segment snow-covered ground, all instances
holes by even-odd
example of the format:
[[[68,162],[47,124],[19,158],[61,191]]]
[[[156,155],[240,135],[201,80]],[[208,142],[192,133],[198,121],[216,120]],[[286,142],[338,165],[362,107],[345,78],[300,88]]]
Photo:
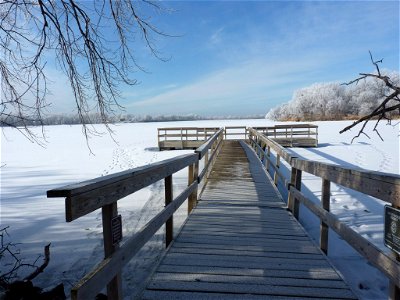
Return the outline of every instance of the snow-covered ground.
[[[116,143],[108,136],[92,137],[89,142],[94,155],[89,152],[80,126],[50,126],[45,128],[48,143],[43,148],[30,142],[18,132],[5,128],[1,140],[1,184],[0,227],[9,226],[10,239],[18,245],[26,262],[34,260],[43,250],[43,246],[51,242],[51,262],[43,274],[39,275],[34,282],[40,286],[51,286],[63,281],[67,290],[99,261],[103,254],[101,235],[101,213],[97,211],[70,223],[65,222],[64,198],[46,198],[46,191],[63,185],[109,174],[176,156],[191,151],[157,151],[157,128],[181,126],[263,126],[272,125],[273,121],[261,120],[224,120],[153,123],[119,124],[114,127]],[[291,148],[296,154],[311,159],[345,166],[399,174],[399,125],[379,126],[384,142],[371,132],[371,140],[364,136],[350,143],[357,130],[340,135],[338,131],[351,122],[345,121],[315,122],[319,127],[319,148]],[[332,189],[331,210],[364,236],[386,251],[383,241],[383,203],[371,197],[333,185]],[[330,234],[329,247],[329,256],[361,299],[387,299],[387,281],[382,274],[364,262],[359,255],[334,234]],[[123,221],[124,237],[129,236],[147,222],[163,205],[163,183],[159,182],[118,202]],[[124,270],[124,287],[127,294],[132,294],[143,281],[153,262],[161,253],[163,236],[161,231]],[[316,202],[321,192],[321,182],[311,175],[303,174],[303,191]],[[319,239],[319,221],[303,208],[301,212],[301,222],[314,239]],[[187,182],[186,171],[174,175],[175,196]],[[181,221],[185,214],[186,206],[177,213]],[[0,267],[2,273],[8,267],[2,263]],[[288,168],[283,171],[289,173]]]

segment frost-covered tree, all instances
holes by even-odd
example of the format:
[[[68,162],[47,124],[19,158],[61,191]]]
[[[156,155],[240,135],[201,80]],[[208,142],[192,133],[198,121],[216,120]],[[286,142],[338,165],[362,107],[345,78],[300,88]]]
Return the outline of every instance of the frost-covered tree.
[[[267,114],[266,118],[278,120],[328,120],[342,117],[346,112],[346,102],[344,89],[339,83],[317,83],[305,88],[295,91],[292,100],[288,103],[273,109]]]
[[[381,75],[371,74],[357,81],[357,84],[345,85],[337,83],[317,83],[305,88],[300,89],[295,91],[291,100],[287,103],[272,109],[267,113],[266,118],[274,120],[285,121],[289,120],[298,121],[329,120],[334,120],[363,117],[369,115],[384,102],[387,97],[394,91],[393,87],[400,86],[399,73],[395,71],[383,71]],[[395,107],[399,104],[398,97],[393,97],[384,105],[387,107]],[[393,109],[385,111],[385,117],[390,118],[397,112]],[[387,85],[385,80],[389,81],[392,87]],[[370,117],[376,117],[379,115],[376,114]]]

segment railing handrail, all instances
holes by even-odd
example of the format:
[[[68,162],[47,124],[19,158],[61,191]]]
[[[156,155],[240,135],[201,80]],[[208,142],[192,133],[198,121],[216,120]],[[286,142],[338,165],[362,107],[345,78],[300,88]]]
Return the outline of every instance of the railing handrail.
[[[157,130],[163,130],[167,131],[178,130],[196,130],[200,131],[209,130],[218,130],[221,128],[219,127],[160,127],[162,128],[157,128]]]
[[[272,140],[258,132],[253,128],[249,128],[249,140],[254,147],[261,160],[266,159],[267,172],[270,166],[274,168],[274,182],[277,186],[278,177],[282,179],[289,192],[288,201],[288,207],[296,218],[298,218],[300,202],[321,220],[320,239],[320,247],[323,252],[328,253],[328,227],[333,230],[351,246],[367,259],[369,263],[379,269],[390,281],[391,300],[399,298],[400,268],[400,263],[395,257],[385,253],[380,249],[340,220],[330,212],[330,181],[343,186],[377,198],[389,203],[396,207],[400,207],[400,175],[396,174],[378,172],[361,169],[357,170],[336,165],[309,160],[291,155],[281,146]],[[322,179],[321,205],[316,204],[305,196],[301,191],[301,185],[302,171],[315,175]],[[281,156],[292,168],[290,182],[286,179],[280,171],[280,160]],[[270,158],[270,149],[276,150],[276,166]]]
[[[99,177],[92,179],[72,184],[57,188],[47,191],[47,197],[69,197],[74,196],[97,189],[99,187],[107,186],[111,184],[114,184],[127,179],[134,179],[134,177],[142,175],[148,175],[161,166],[169,167],[177,163],[181,166],[183,161],[183,163],[189,162],[181,168],[183,168],[192,163],[195,156],[193,153],[176,156],[172,158],[149,164],[150,165],[141,166],[123,171],[108,175]],[[166,173],[169,175],[176,172],[169,170],[171,171]]]
[[[271,126],[267,126],[263,127],[263,126],[252,127],[252,128],[257,129],[287,129],[292,128],[296,129],[301,128],[318,128],[318,125],[312,124],[279,124],[277,125]]]
[[[70,222],[97,209],[102,207],[104,246],[106,258],[80,280],[71,290],[72,299],[91,299],[107,285],[107,293],[110,299],[122,299],[121,292],[120,273],[122,268],[161,227],[166,223],[166,245],[167,247],[173,238],[173,231],[172,220],[173,214],[188,198],[188,213],[196,205],[198,184],[204,179],[209,167],[213,164],[222,144],[224,130],[218,127],[219,131],[212,135],[195,153],[182,155],[148,165],[93,179],[73,184],[47,191],[47,197],[65,197],[66,209],[66,221]],[[117,216],[117,201],[122,198],[162,179],[165,179],[165,208],[160,212],[135,234],[131,237],[120,247],[112,242],[112,219]],[[182,193],[172,200],[172,175],[185,167],[189,167],[188,185]],[[204,168],[199,176],[199,162],[204,156],[207,158]],[[211,149],[211,157],[207,156]]]
[[[128,195],[133,193],[162,179],[196,162],[199,159],[195,153],[181,155],[177,157],[165,160],[148,165],[93,179],[47,191],[47,197],[66,197],[66,221],[70,222],[74,220],[106,205],[117,201]]]
[[[257,135],[258,139],[262,140],[268,144],[281,157],[293,167],[306,172],[346,187],[380,199],[384,201],[400,207],[400,175],[396,174],[379,172],[363,169],[358,170],[337,165],[315,161],[297,157],[291,154],[283,147],[274,141],[265,136],[262,135],[252,128],[249,129],[250,134]],[[398,187],[393,191],[383,187],[383,190],[379,184],[385,184],[394,185]],[[360,185],[360,181],[364,181],[364,185]]]
[[[123,246],[114,252],[111,256],[106,258],[89,273],[85,275],[71,291],[72,299],[93,299],[93,295],[97,293],[105,286],[118,274],[122,268],[150,239],[165,223],[182,204],[199,184],[195,180],[191,185],[186,188],[183,192],[168,205],[135,234],[130,239],[125,242]]]
[[[194,152],[199,154],[199,158],[200,160],[211,147],[217,138],[223,133],[223,129],[221,128],[208,139],[208,140],[195,150],[196,151]]]
[[[210,167],[213,165],[217,155],[218,155],[223,139],[224,129],[221,129],[205,143],[194,151],[199,154],[199,159],[202,159],[206,154],[206,159],[204,167],[200,174],[198,176],[198,182],[200,183],[209,171]],[[208,151],[213,148],[216,150],[212,152],[210,157],[208,157]]]

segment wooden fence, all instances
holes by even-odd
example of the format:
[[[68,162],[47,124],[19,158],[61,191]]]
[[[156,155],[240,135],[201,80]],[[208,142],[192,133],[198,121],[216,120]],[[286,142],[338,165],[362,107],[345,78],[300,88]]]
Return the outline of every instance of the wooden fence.
[[[246,126],[225,126],[224,129],[224,136],[225,140],[233,139],[238,140],[242,139],[245,140],[247,139],[247,135],[248,135]]]
[[[199,182],[204,184],[221,147],[224,133],[223,129],[219,129],[200,147],[193,153],[180,156],[145,166],[55,189],[47,191],[47,197],[66,197],[65,203],[66,209],[66,221],[70,222],[101,208],[105,259],[79,281],[71,290],[71,299],[93,299],[106,285],[108,299],[122,299],[121,278],[121,270],[129,261],[158,230],[165,224],[166,232],[166,247],[173,240],[173,214],[188,198],[188,214],[197,204]],[[165,208],[121,246],[115,240],[113,223],[118,216],[117,201],[126,196],[154,183],[160,180],[164,180],[165,186]],[[174,198],[173,193],[173,174],[184,168],[188,168],[188,185],[182,193]],[[199,170],[199,162],[204,159],[203,169]]]
[[[221,128],[215,127],[171,127],[169,128],[158,128],[158,146],[160,150],[181,149],[195,149],[199,147]],[[247,135],[247,126],[228,126],[224,128],[224,139],[246,139]]]
[[[283,125],[278,125],[266,127],[254,127],[254,129],[261,133],[285,147],[318,147],[318,126],[311,124],[285,124]]]
[[[195,149],[201,145],[218,131],[221,129],[218,127],[172,127],[168,128],[158,128],[158,146],[160,150],[167,149]]]
[[[288,207],[297,219],[299,215],[299,207],[301,203],[320,219],[320,247],[323,252],[328,253],[328,227],[333,230],[351,246],[367,259],[369,263],[380,270],[390,280],[389,299],[399,299],[400,295],[399,289],[400,283],[400,264],[397,256],[393,251],[393,255],[387,254],[356,232],[330,212],[330,186],[331,182],[377,198],[389,203],[394,207],[400,207],[400,175],[360,170],[355,170],[334,165],[299,158],[291,155],[279,144],[253,128],[248,128],[250,143],[269,172],[272,171],[276,186],[279,179],[287,188],[289,193],[288,200]],[[306,172],[321,178],[321,186],[322,192],[321,205],[317,205],[305,196],[301,191],[302,172]],[[280,171],[281,159],[285,160],[291,166],[291,177],[289,181]],[[272,159],[271,151],[274,151],[276,159]]]

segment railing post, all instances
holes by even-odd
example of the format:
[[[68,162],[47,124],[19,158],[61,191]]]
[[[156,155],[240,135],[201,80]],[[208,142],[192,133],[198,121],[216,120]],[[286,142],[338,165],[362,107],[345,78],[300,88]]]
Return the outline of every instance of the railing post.
[[[192,165],[189,166],[188,183],[189,185],[196,181],[198,177],[198,168],[199,164],[198,161]],[[188,213],[191,213],[192,209],[196,206],[197,200],[197,188],[189,195],[188,202]]]
[[[114,203],[106,205],[102,207],[102,212],[103,234],[104,246],[105,258],[111,256],[119,247],[119,243],[113,245],[112,230],[112,219],[118,215],[117,206],[116,201]],[[114,299],[118,300],[122,299],[122,288],[121,273],[119,273],[107,284],[107,295],[108,299]]]
[[[206,152],[204,157],[205,159],[204,165],[207,166],[209,161],[209,153],[207,149],[207,152]],[[218,142],[218,138],[216,141]]]
[[[388,290],[389,296],[389,300],[399,300],[400,298],[400,288],[395,282],[391,281],[389,281],[389,292]],[[393,252],[393,254],[397,261],[400,261],[400,258],[398,254]]]
[[[160,148],[160,129],[157,129],[157,133],[158,145],[159,150]]]
[[[291,142],[290,143],[292,148],[293,146],[293,127],[289,128],[292,130],[290,131],[291,137]]]
[[[265,157],[265,150],[266,146],[265,142],[262,142],[261,145],[260,155],[260,159],[263,165],[265,165],[266,158]]]
[[[298,169],[296,169],[295,182],[295,188],[300,191],[301,189],[302,171]],[[299,200],[294,197],[293,206],[293,214],[296,219],[300,218],[299,217],[299,204],[300,206]]]
[[[389,300],[400,300],[400,286],[395,283],[397,282],[389,281]],[[400,261],[400,257],[398,254],[393,251],[392,252],[393,257],[395,257],[397,261]],[[399,208],[400,208],[399,206],[396,206],[392,204],[392,207]]]
[[[276,159],[276,163],[275,167],[276,166],[274,174],[274,183],[276,187],[278,183],[278,171],[280,167],[280,156],[281,155],[277,154]]]
[[[173,184],[172,175],[168,175],[164,180],[165,188],[165,206],[169,205],[172,202],[173,198]],[[166,246],[167,248],[172,241],[173,239],[173,214],[167,221],[165,225],[166,230],[165,241]]]
[[[288,190],[289,190],[288,194],[288,198],[287,202],[288,204],[288,208],[293,214],[294,204],[294,198],[291,192],[290,193],[290,188],[291,186],[295,186],[296,170],[293,166],[291,169],[291,175],[290,182],[288,186]]]
[[[322,179],[322,195],[321,197],[322,207],[329,212],[330,210],[330,181],[325,179]],[[326,255],[328,252],[328,240],[329,228],[327,224],[321,221],[320,228],[320,248]]]
[[[270,158],[271,149],[269,145],[267,146],[267,150],[266,159],[267,157],[266,168],[267,172],[269,172]]]

